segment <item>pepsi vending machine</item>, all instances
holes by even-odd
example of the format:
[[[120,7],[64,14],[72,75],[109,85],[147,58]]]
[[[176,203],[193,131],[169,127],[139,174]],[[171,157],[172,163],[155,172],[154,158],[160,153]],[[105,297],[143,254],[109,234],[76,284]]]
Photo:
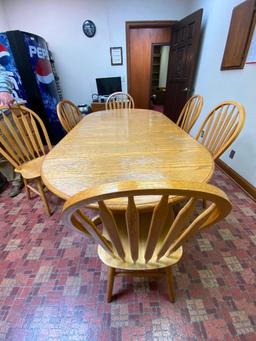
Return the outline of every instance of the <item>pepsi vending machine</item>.
[[[48,48],[46,42],[42,37],[29,33],[16,30],[3,33],[0,33],[0,61],[1,69],[11,77],[14,86],[13,95],[17,101],[26,100],[28,106],[40,116],[44,123],[50,136],[52,142],[56,143],[64,136],[64,132],[57,117],[56,106],[60,99],[58,94],[56,82],[50,61]]]

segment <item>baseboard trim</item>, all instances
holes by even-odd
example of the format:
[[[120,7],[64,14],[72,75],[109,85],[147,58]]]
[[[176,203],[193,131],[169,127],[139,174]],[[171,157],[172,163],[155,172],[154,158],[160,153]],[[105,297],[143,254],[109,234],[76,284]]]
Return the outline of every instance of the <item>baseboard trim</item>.
[[[256,201],[256,188],[240,175],[230,167],[224,162],[222,160],[218,159],[217,161],[216,159],[216,164],[230,177],[246,192]]]

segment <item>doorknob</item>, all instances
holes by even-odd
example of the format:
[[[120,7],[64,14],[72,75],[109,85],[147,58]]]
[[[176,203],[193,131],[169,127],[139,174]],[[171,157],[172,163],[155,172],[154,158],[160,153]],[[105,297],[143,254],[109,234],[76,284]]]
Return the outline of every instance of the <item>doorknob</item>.
[[[190,89],[186,87],[186,88],[183,89],[184,92],[186,92],[190,91]]]

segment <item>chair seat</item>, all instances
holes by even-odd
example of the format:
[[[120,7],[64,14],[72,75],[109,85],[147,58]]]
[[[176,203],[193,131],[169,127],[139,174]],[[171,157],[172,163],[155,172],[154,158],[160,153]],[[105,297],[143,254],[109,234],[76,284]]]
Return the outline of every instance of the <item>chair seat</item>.
[[[98,254],[103,263],[110,267],[116,268],[124,270],[152,270],[168,267],[177,263],[181,259],[183,252],[182,246],[180,247],[168,257],[166,256],[162,257],[158,262],[155,255],[147,264],[142,256],[144,253],[144,248],[140,249],[140,256],[138,260],[134,263],[130,257],[127,257],[125,262],[118,258],[119,257],[114,258],[108,253],[99,245],[98,248]]]
[[[41,176],[41,167],[45,156],[43,156],[27,162],[23,164],[22,165],[20,169],[15,169],[16,172],[21,173],[22,177],[26,179],[33,179],[37,178]]]

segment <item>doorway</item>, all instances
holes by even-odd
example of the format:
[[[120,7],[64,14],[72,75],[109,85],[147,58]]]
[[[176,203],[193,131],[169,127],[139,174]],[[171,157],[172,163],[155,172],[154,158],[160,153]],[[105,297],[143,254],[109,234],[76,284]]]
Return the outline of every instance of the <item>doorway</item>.
[[[169,44],[171,40],[171,28],[175,21],[144,21],[142,22],[126,22],[126,29],[127,51],[127,63],[128,85],[128,92],[134,99],[136,108],[143,108],[148,109],[150,108],[151,86],[151,72],[150,72],[152,60],[152,44]]]
[[[150,100],[150,109],[152,109],[164,113],[165,98],[167,81],[170,49],[170,44],[152,44],[151,53],[152,57],[151,62],[151,77]]]
[[[201,29],[201,25],[203,10],[201,9],[178,21],[161,21],[139,22],[126,22],[127,59],[128,91],[134,99],[136,108],[141,108],[148,109],[153,108],[158,111],[162,111],[167,116],[175,122],[187,100],[192,96],[194,77],[196,69],[200,38]],[[169,58],[167,76],[162,78],[161,82],[157,74],[160,70],[161,53],[165,50],[164,46],[169,47]],[[158,62],[159,71],[153,60],[157,58],[157,53],[159,58]],[[162,68],[166,70],[166,65]],[[163,80],[165,81],[165,87]]]

